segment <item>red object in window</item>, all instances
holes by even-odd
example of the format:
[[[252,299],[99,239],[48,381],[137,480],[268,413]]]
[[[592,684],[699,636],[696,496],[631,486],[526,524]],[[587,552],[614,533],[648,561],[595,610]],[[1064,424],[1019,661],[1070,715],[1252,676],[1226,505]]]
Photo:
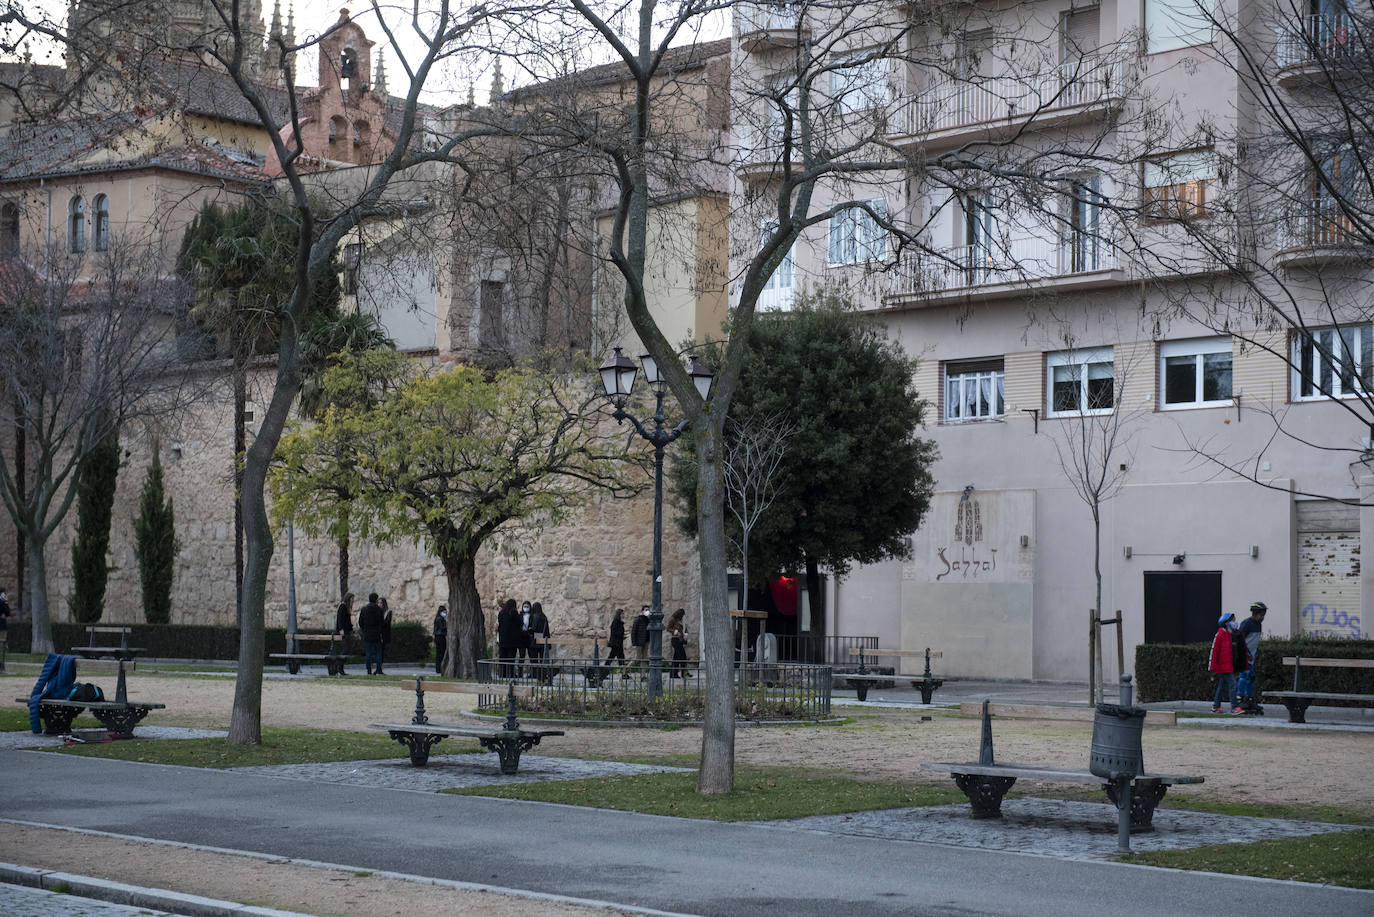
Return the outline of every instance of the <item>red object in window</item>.
[[[799,602],[798,578],[783,576],[769,583],[770,594],[777,610],[780,614],[794,616],[798,615]]]

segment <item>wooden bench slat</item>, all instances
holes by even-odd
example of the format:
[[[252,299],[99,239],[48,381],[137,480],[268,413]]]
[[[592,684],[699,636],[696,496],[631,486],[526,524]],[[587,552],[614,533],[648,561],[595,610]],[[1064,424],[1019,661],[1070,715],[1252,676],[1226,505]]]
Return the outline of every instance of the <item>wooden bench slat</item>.
[[[1300,660],[1301,666],[1325,667],[1340,668],[1344,667],[1359,668],[1374,668],[1374,659],[1349,659],[1310,657],[1304,656],[1300,657],[1288,656],[1282,658],[1282,664],[1288,666],[1296,665]]]
[[[1013,763],[986,765],[974,763],[928,762],[921,765],[923,769],[944,773],[971,774],[985,776],[998,776],[1079,783],[1103,783],[1107,780],[1086,770]],[[1205,782],[1205,777],[1190,775],[1156,774],[1138,774],[1132,779],[1137,782],[1172,785],[1199,784]]]
[[[923,650],[900,650],[870,649],[851,647],[847,652],[852,656],[880,656],[903,657],[918,657],[923,658],[927,653]],[[930,651],[930,658],[942,658],[942,652]]]
[[[1329,700],[1344,700],[1374,703],[1374,694],[1333,693],[1300,691],[1264,691],[1263,696],[1281,698],[1285,697],[1294,698],[1307,698]]]
[[[507,685],[502,683],[487,683],[444,681],[431,681],[427,679],[422,683],[425,692],[473,694],[507,694]],[[522,697],[535,696],[536,692],[534,685],[514,685],[515,696]],[[416,684],[414,679],[400,681],[399,686],[414,692]]]

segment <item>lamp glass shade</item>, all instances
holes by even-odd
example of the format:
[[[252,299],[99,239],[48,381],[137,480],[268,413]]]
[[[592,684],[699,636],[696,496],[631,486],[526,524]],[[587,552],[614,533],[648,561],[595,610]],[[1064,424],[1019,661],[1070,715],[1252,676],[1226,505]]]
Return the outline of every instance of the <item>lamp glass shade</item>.
[[[714,375],[699,361],[695,355],[690,355],[688,363],[688,374],[704,401],[708,396]]]
[[[620,347],[615,347],[612,355],[598,368],[606,394],[612,397],[627,396],[632,389],[638,369],[634,362],[623,354]]]
[[[640,356],[640,362],[643,367],[645,379],[647,383],[655,385],[660,382],[660,376],[655,359],[650,353],[645,353]]]

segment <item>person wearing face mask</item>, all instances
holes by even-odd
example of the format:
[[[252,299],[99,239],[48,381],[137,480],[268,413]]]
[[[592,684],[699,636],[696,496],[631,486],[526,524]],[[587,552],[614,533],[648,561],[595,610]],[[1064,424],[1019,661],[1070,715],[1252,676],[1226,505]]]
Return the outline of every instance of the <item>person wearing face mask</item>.
[[[432,631],[435,647],[435,668],[436,674],[442,674],[447,651],[448,611],[446,605],[440,604],[433,622]]]
[[[516,668],[516,677],[523,677],[525,670],[525,663],[532,659],[531,646],[532,642],[531,631],[532,606],[529,601],[524,601],[520,608],[519,625],[520,631],[517,644],[517,653],[520,664]]]
[[[501,607],[497,617],[497,634],[498,656],[500,660],[500,678],[515,678],[514,664],[517,651],[523,639],[522,619],[515,599],[508,599]]]

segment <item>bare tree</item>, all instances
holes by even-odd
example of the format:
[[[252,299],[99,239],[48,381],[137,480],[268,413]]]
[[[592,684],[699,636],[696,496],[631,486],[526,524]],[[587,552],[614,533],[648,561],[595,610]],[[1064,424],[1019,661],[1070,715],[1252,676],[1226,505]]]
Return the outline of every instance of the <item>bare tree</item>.
[[[929,235],[932,212],[990,188],[1050,221],[1062,221],[1057,204],[1068,179],[1118,155],[1103,148],[1103,138],[1138,110],[1121,105],[1132,85],[1121,65],[1119,49],[1099,49],[1063,62],[1056,50],[1002,41],[975,5],[850,5],[828,2],[729,4],[710,2],[599,4],[573,0],[545,8],[538,22],[508,23],[499,45],[530,78],[557,85],[569,82],[567,61],[610,58],[619,69],[619,81],[602,93],[529,96],[516,121],[523,140],[546,149],[583,149],[599,159],[613,220],[603,256],[622,282],[624,309],[635,332],[663,372],[689,423],[699,471],[698,531],[704,617],[702,642],[708,693],[698,788],[703,793],[729,792],[733,784],[732,660],[724,528],[723,432],[758,306],[770,280],[808,230],[830,223],[850,230],[834,233],[836,254],[855,284],[906,277],[909,295],[919,297],[929,276],[980,269],[982,263],[949,253]],[[708,400],[702,399],[681,367],[651,302],[646,273],[662,202],[716,180],[731,189],[731,317],[728,344]],[[682,69],[682,50],[707,17],[728,10],[737,20],[729,71],[731,124],[702,100],[711,71]],[[953,113],[971,96],[1011,114],[991,130],[960,134]],[[1113,114],[1056,134],[1037,130],[1046,114],[1088,102]],[[920,188],[919,206],[888,211],[884,190],[906,184]],[[1026,277],[1036,273],[1027,254],[1004,245],[997,263]],[[978,34],[979,48],[951,48],[952,34]],[[698,128],[694,133],[672,130],[682,122]]]
[[[744,606],[746,611],[749,585],[749,537],[751,531],[779,493],[780,483],[778,474],[788,441],[795,430],[795,425],[780,413],[728,419],[725,430],[725,447],[722,459],[722,472],[726,506],[739,528],[739,541],[731,540],[741,559],[745,595]]]
[[[168,263],[142,241],[112,238],[106,251],[73,257],[46,251],[28,251],[0,263],[0,422],[22,434],[22,454],[0,454],[0,498],[28,548],[23,608],[30,614],[34,651],[53,651],[46,557],[49,540],[66,517],[76,495],[75,473],[87,455],[120,430],[176,411],[181,379],[167,306],[178,294],[163,277]]]

